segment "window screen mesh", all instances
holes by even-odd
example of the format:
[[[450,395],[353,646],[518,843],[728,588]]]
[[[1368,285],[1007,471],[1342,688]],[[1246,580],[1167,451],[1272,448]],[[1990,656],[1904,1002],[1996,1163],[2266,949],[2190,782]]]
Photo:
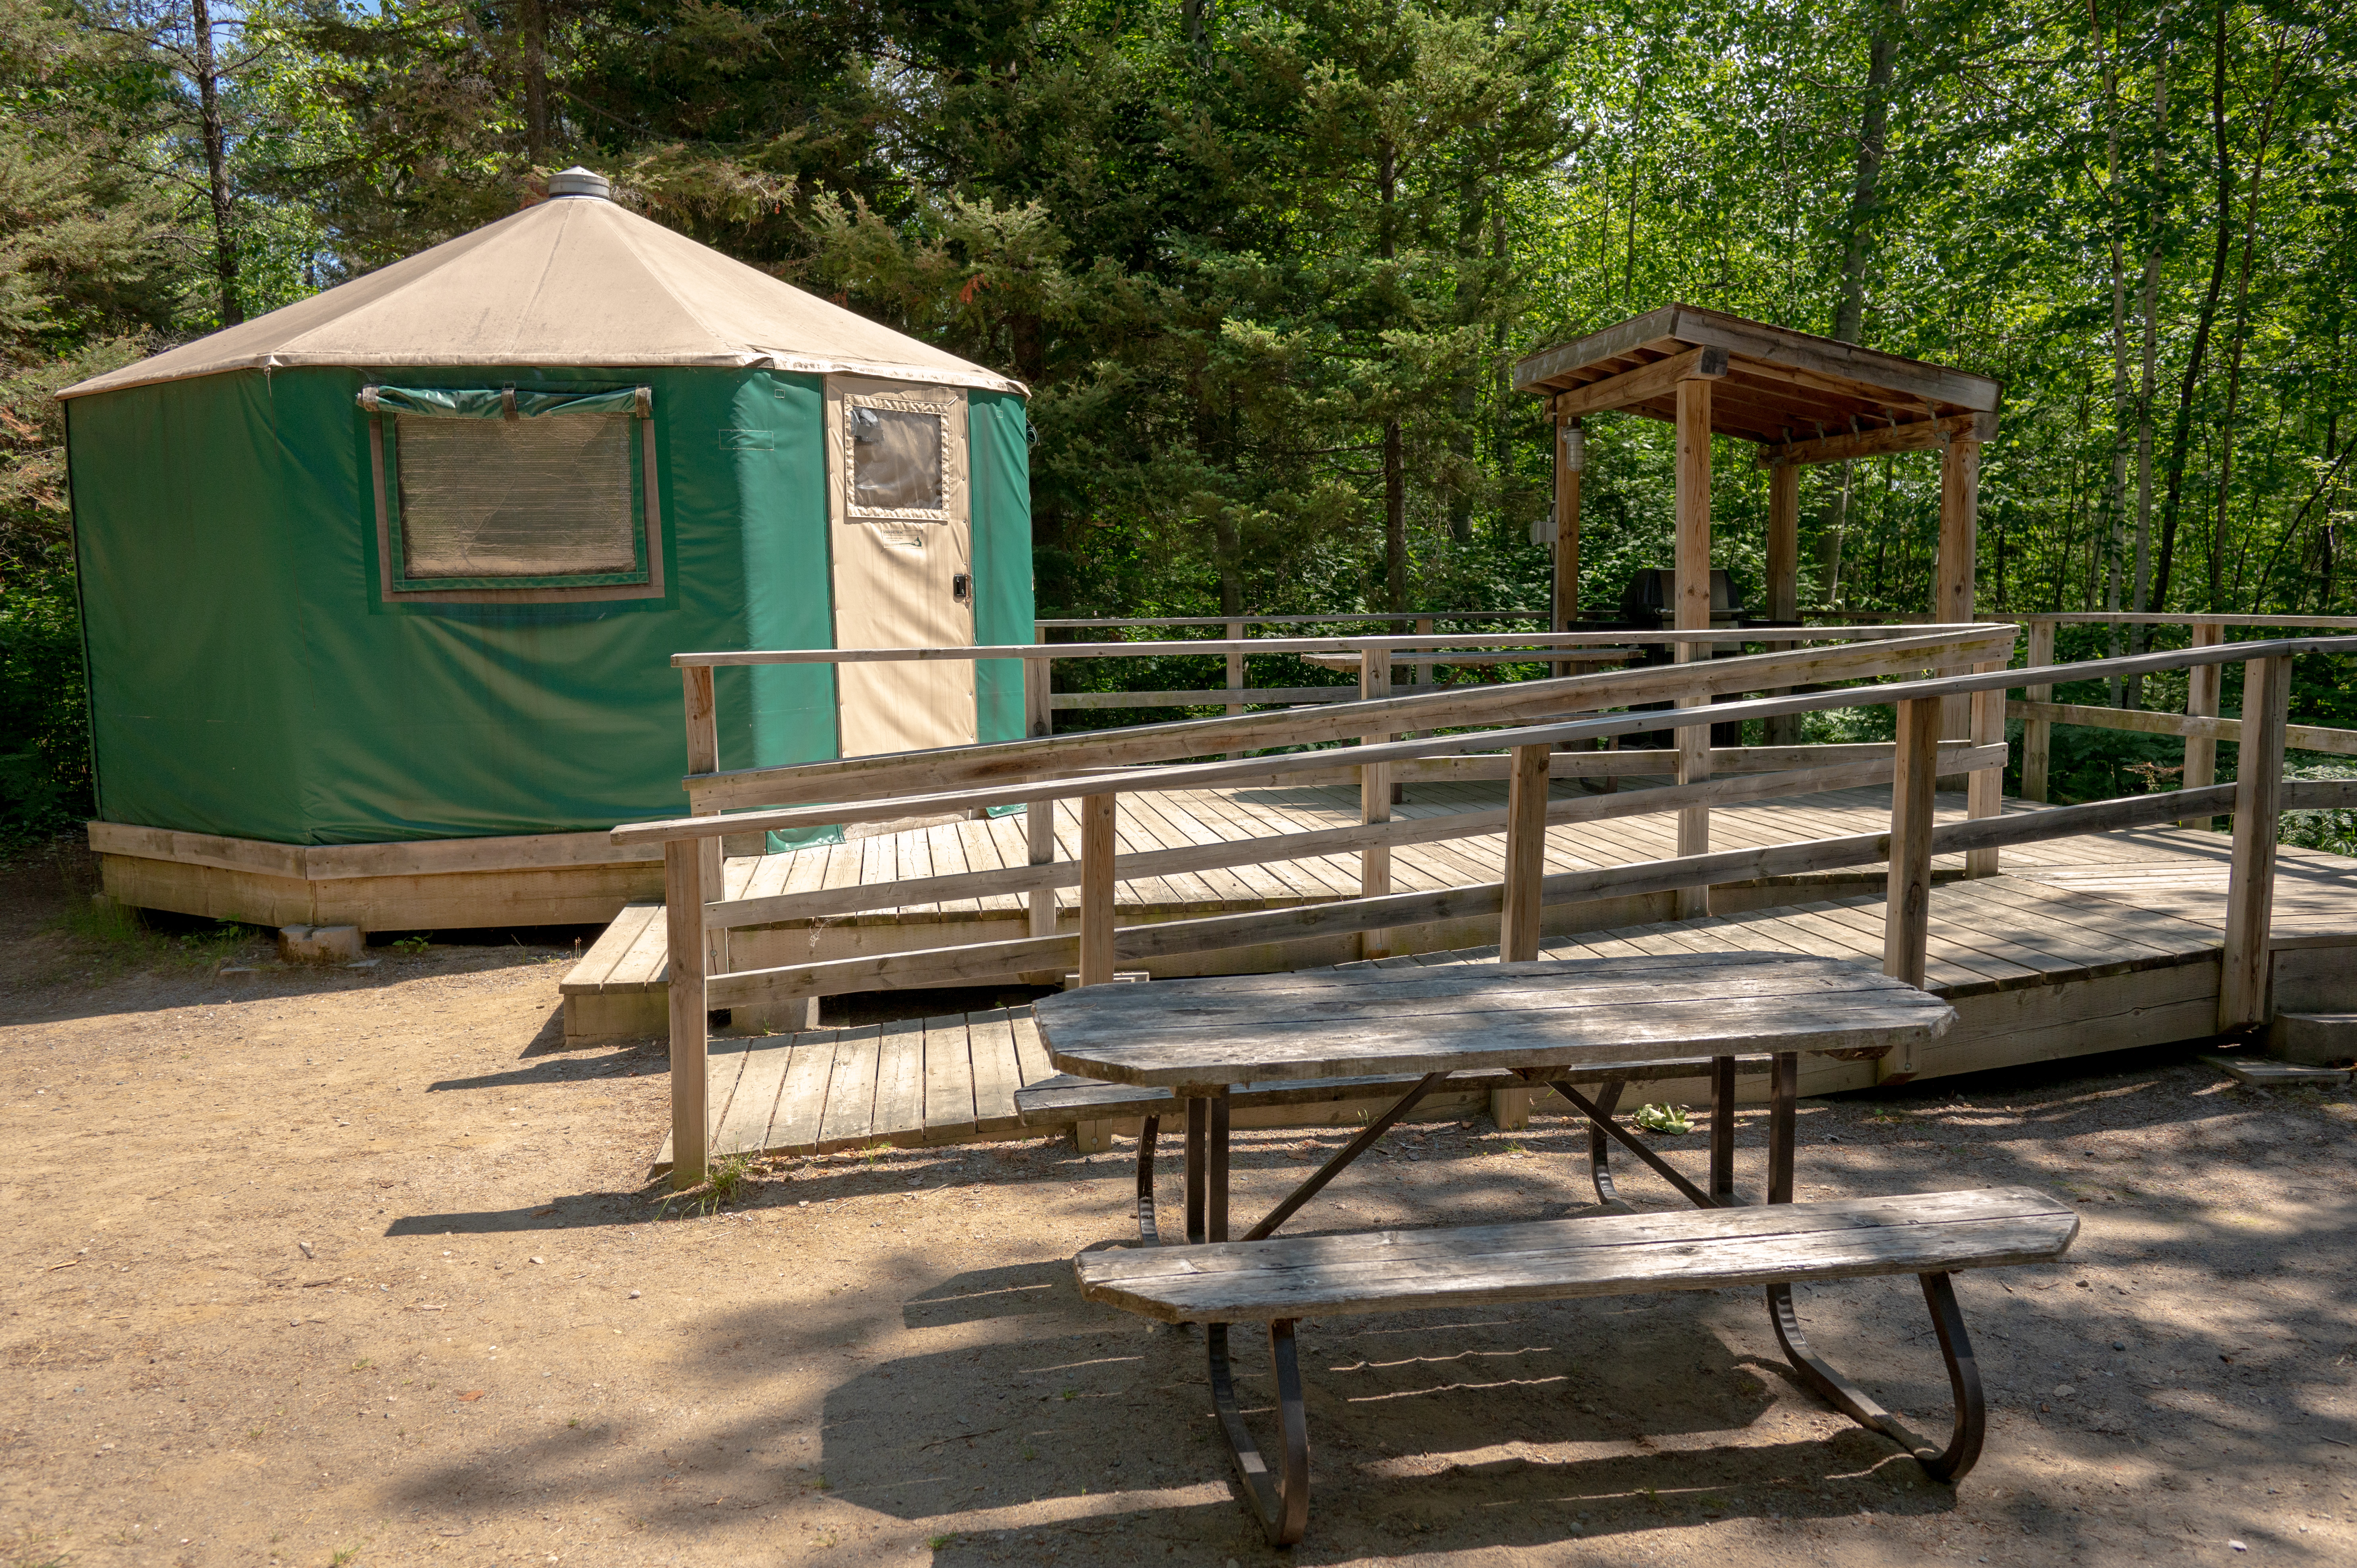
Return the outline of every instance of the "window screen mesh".
[[[884,511],[940,511],[943,506],[942,459],[942,423],[940,414],[899,409],[856,406],[848,410],[853,439],[852,505],[860,510]]]
[[[396,421],[403,575],[408,579],[563,576],[626,574],[638,570],[631,447],[632,421],[626,417],[565,415],[509,421],[406,417]]]

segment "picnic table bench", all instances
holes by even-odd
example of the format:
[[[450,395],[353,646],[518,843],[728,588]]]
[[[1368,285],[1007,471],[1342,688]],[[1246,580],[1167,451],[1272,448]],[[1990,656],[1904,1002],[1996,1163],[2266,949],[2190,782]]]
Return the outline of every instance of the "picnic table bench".
[[[1763,1286],[1777,1340],[1803,1381],[1855,1421],[1896,1441],[1938,1479],[1960,1479],[1978,1459],[1986,1430],[1986,1401],[1951,1278],[1958,1270],[2051,1261],[2076,1237],[2077,1214],[2050,1197],[2021,1188],[1792,1202],[1798,1054],[1875,1055],[1943,1034],[1955,1016],[1943,1001],[1861,965],[1792,954],[1732,953],[1265,976],[1092,988],[1042,1000],[1036,1014],[1056,1067],[1130,1091],[1163,1089],[1187,1110],[1188,1243],[1082,1253],[1075,1262],[1083,1296],[1166,1322],[1204,1325],[1212,1401],[1248,1499],[1274,1544],[1294,1544],[1307,1528],[1309,1444],[1295,1336],[1301,1320],[1345,1314],[1745,1285]],[[1696,1210],[1283,1239],[1273,1232],[1418,1101],[1457,1074],[1502,1072],[1554,1090],[1590,1122],[1592,1145],[1609,1135],[1671,1180]],[[1794,1283],[1916,1273],[1952,1383],[1954,1427],[1944,1446],[1926,1443],[1807,1346],[1792,1299]],[[1237,1093],[1373,1078],[1408,1085],[1394,1106],[1238,1240],[1227,1237],[1227,1110]],[[1699,1187],[1614,1122],[1609,1100],[1582,1093],[1581,1081],[1616,1084],[1648,1068],[1689,1072],[1707,1059],[1714,1090],[1709,1176]],[[1742,1205],[1733,1192],[1733,1090],[1738,1060],[1765,1056],[1771,1087],[1765,1205]],[[1233,1323],[1265,1324],[1276,1384],[1281,1453],[1273,1469],[1242,1419],[1227,1339]],[[1149,1139],[1141,1138],[1141,1234],[1152,1240]]]

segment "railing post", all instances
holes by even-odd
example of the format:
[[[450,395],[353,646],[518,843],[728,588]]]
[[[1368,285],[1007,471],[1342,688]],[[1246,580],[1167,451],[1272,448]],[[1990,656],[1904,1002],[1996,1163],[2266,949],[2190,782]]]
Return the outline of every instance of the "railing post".
[[[714,839],[668,840],[664,846],[665,913],[669,954],[667,987],[673,1165],[671,1180],[674,1190],[694,1187],[705,1180],[708,1155],[707,1008],[705,988],[703,847]]]
[[[2222,1033],[2261,1026],[2267,1020],[2272,897],[2292,660],[2287,656],[2246,661],[2225,933],[2222,946],[2218,1028]]]
[[[1231,693],[1241,693],[1245,688],[1245,654],[1239,650],[1231,650],[1225,656],[1225,688]],[[1232,618],[1225,623],[1225,638],[1231,641],[1242,641],[1245,634],[1245,621]],[[1246,709],[1241,695],[1231,695],[1225,708],[1227,716],[1240,716]]]
[[[2223,665],[2214,663],[2190,668],[2186,713],[2189,716],[2219,717]],[[2217,743],[2214,737],[2187,736],[2184,743],[2181,787],[2189,789],[2214,784]],[[2192,646],[2196,649],[2221,645],[2224,640],[2224,624],[2218,622],[2199,622],[2192,628]],[[2184,819],[2179,825],[2208,830],[2213,819],[2205,817]]]
[[[1052,708],[1049,699],[1051,661],[1043,658],[1024,660],[1027,731],[1034,739],[1052,734]],[[1026,832],[1028,864],[1035,865],[1052,864],[1056,858],[1055,806],[1052,800],[1033,800],[1026,803]],[[1054,936],[1057,923],[1057,901],[1055,889],[1033,889],[1028,894],[1029,936],[1036,937]]]
[[[1884,972],[1919,987],[1924,984],[1928,941],[1928,914],[1938,744],[1943,724],[1943,699],[1933,697],[1904,701],[1899,704],[1886,910]]]
[[[1359,767],[1362,825],[1390,821],[1392,795],[1391,768],[1387,763]],[[1387,650],[1365,649],[1361,650],[1359,692],[1361,700],[1390,696],[1392,684],[1391,652]],[[1387,844],[1361,850],[1361,897],[1381,897],[1392,891],[1392,849]],[[1370,931],[1362,935],[1361,956],[1372,959],[1388,953],[1388,932]],[[1393,737],[1387,734],[1361,736],[1361,745],[1372,746],[1387,744]]]
[[[719,767],[714,670],[709,666],[692,666],[682,669],[688,771],[689,775],[716,773]],[[695,840],[704,884],[716,897],[725,897],[725,844],[720,837]],[[710,970],[724,972],[728,969],[729,933],[724,929],[710,931],[705,940]],[[691,815],[718,815],[716,809],[702,805],[691,795]]]
[[[1542,914],[1541,886],[1544,875],[1551,745],[1517,746],[1512,751],[1500,943],[1501,962],[1528,961],[1537,958]]]
[[[2002,743],[2004,736],[2004,690],[1993,689],[1971,695],[1971,738],[1975,746]],[[1979,768],[1967,775],[1967,819],[1991,818],[2002,814],[2002,768]],[[2001,850],[1995,846],[1966,851],[1965,868],[1968,878],[1999,875]],[[2006,667],[2001,661],[1983,661],[1973,666],[1976,673],[1993,672]]]
[[[2049,800],[2049,775],[2052,725],[2050,720],[2033,717],[2025,720],[2023,743],[2021,799],[2043,802]],[[2027,660],[2029,667],[2042,668],[2054,662],[2055,623],[2044,619],[2029,622]],[[2025,693],[2030,703],[2050,703],[2053,699],[2053,685],[2030,686]]]
[[[1700,378],[1678,381],[1675,392],[1675,452],[1674,630],[1707,630],[1712,625],[1711,546],[1711,446],[1713,387],[1711,380]],[[1675,730],[1678,784],[1703,783],[1710,778],[1710,729],[1707,724]],[[1677,855],[1683,858],[1709,851],[1709,807],[1682,808],[1677,818]],[[1674,917],[1683,919],[1709,914],[1709,888],[1706,886],[1676,889],[1674,897]],[[1715,658],[1716,644],[1679,642],[1674,655],[1678,663]],[[1709,698],[1676,698],[1676,707],[1708,706]]]
[[[1799,620],[1798,571],[1799,466],[1781,459],[1770,470],[1766,558],[1767,615],[1771,621],[1787,622]],[[1796,714],[1770,717],[1763,725],[1763,739],[1769,746],[1791,746],[1802,744],[1803,716]],[[1766,644],[1771,651],[1792,647],[1792,642],[1770,639]],[[1789,694],[1790,688],[1779,688],[1767,693],[1772,696]]]
[[[1114,980],[1114,865],[1118,848],[1116,794],[1085,796],[1081,802],[1081,840],[1082,870],[1079,927],[1080,949],[1078,969],[1082,986],[1107,983]]]

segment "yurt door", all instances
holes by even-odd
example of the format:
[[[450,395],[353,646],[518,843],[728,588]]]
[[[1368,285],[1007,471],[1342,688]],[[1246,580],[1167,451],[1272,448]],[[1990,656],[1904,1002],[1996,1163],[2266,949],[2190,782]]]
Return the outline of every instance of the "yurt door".
[[[827,378],[826,407],[835,643],[838,649],[972,646],[974,624],[966,397],[961,390],[837,376]],[[970,660],[848,662],[837,666],[839,753],[853,756],[969,744],[976,739],[975,666]]]

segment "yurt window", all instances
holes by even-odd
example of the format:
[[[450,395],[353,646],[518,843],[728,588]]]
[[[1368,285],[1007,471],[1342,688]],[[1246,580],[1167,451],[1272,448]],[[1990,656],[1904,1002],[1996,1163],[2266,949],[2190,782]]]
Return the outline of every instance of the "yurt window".
[[[845,400],[844,423],[847,478],[846,518],[951,521],[948,496],[956,404],[919,393],[897,392],[853,395]]]
[[[659,530],[651,525],[651,397],[645,388],[581,395],[489,389],[365,389],[361,401],[372,415],[385,593],[392,597],[610,597],[658,594]]]

